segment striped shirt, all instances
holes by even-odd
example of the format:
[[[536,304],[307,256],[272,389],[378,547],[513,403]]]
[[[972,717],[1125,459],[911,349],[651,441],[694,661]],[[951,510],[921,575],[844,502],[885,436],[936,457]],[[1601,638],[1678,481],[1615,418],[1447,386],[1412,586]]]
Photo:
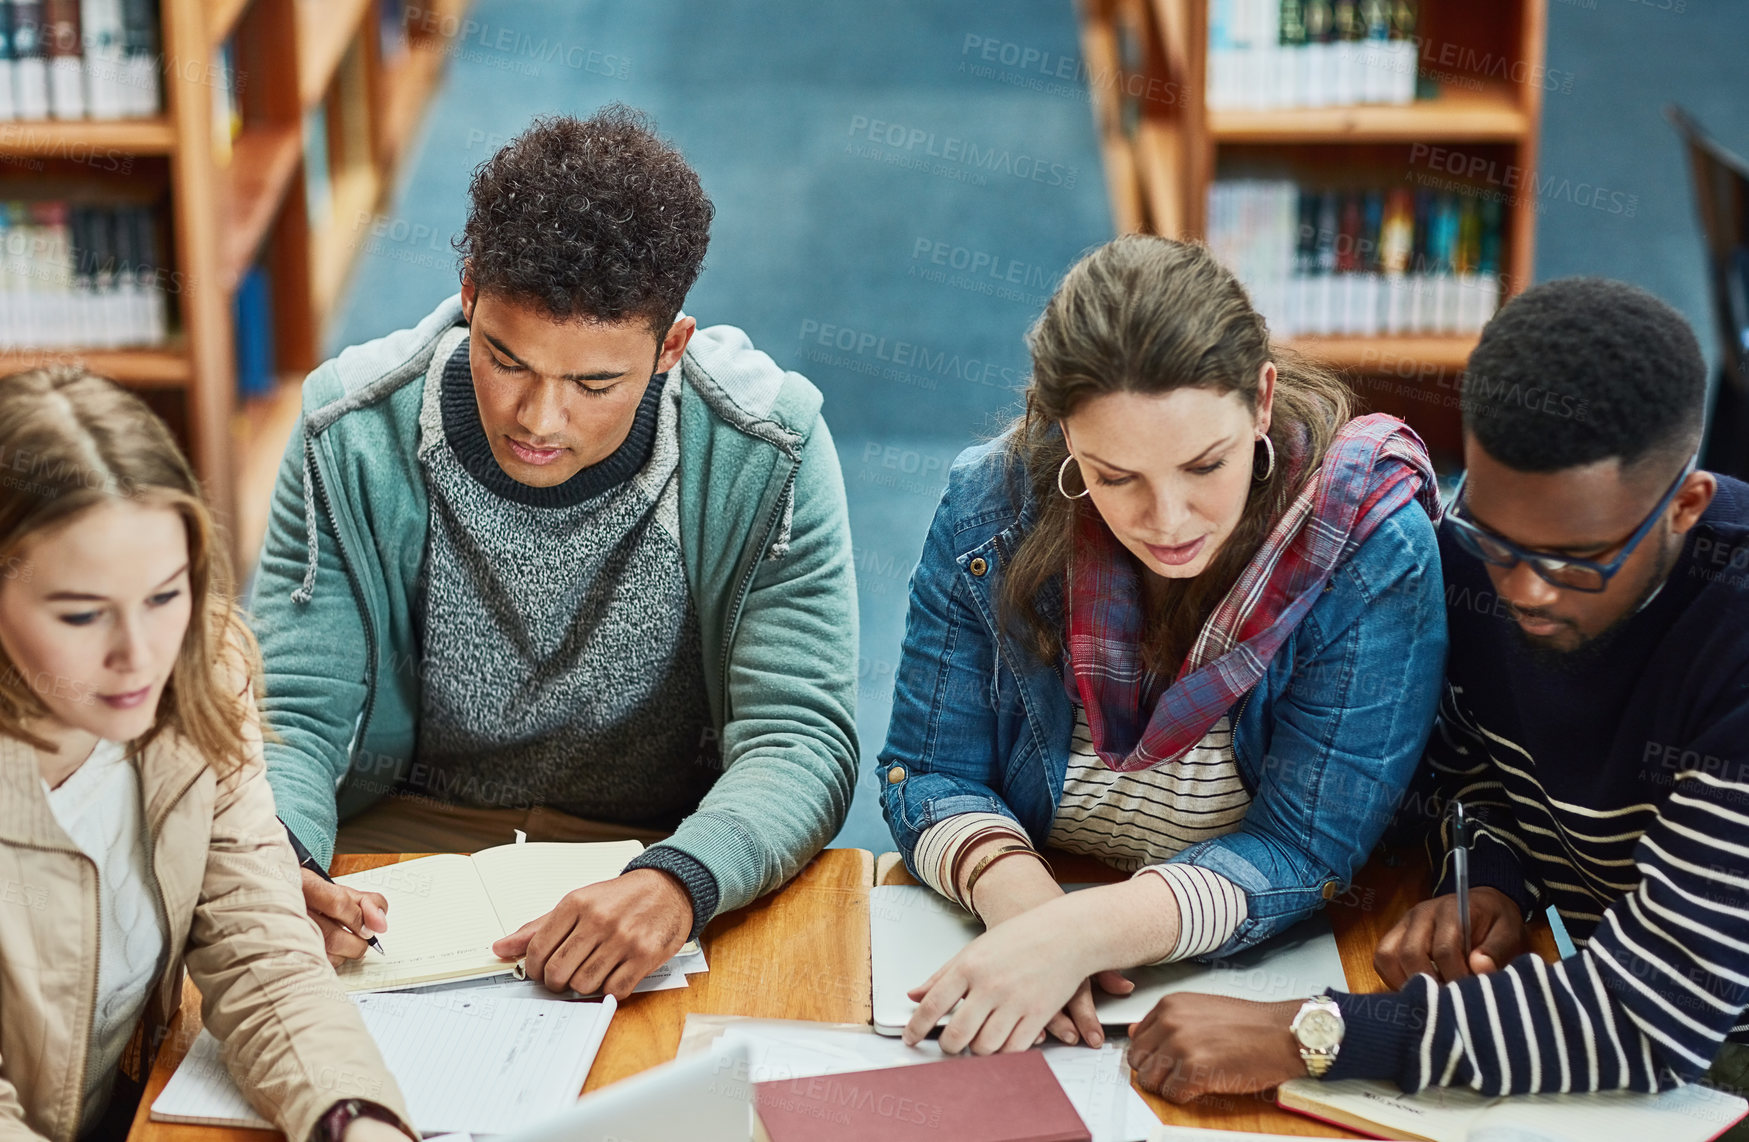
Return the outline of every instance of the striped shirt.
[[[1578,951],[1554,966],[1527,954],[1494,973],[1441,986],[1423,974],[1394,996],[1338,996],[1349,1028],[1330,1078],[1393,1077],[1406,1089],[1459,1084],[1490,1094],[1618,1089],[1657,1090],[1700,1077],[1726,1039],[1749,1040],[1749,634],[1749,487],[1721,477],[1719,492],[1658,593],[1615,630],[1577,653],[1557,658],[1526,650],[1477,561],[1443,544],[1451,641],[1447,689],[1428,751],[1427,783],[1409,803],[1436,807],[1455,795],[1482,823],[1472,856],[1472,884],[1497,888],[1530,912],[1552,904],[1562,917]]]
[[[1239,774],[1229,721],[1224,715],[1194,748],[1177,762],[1133,773],[1120,773],[1107,768],[1094,751],[1083,709],[1078,705],[1063,789],[1047,843],[1051,848],[1091,856],[1126,872],[1158,874],[1167,882],[1180,908],[1180,935],[1167,961],[1203,955],[1225,944],[1248,915],[1244,892],[1223,876],[1190,864],[1165,862],[1193,844],[1237,830],[1252,800]],[[929,886],[951,899],[960,900],[949,881],[959,854],[966,846],[995,834],[1005,834],[1024,845],[1027,836],[1011,818],[995,813],[966,813],[949,817],[922,833],[914,860]]]

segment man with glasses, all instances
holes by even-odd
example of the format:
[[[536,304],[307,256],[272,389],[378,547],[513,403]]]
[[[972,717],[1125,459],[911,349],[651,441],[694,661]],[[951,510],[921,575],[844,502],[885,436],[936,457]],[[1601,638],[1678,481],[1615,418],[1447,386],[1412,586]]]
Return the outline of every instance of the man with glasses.
[[[1175,1098],[1264,1088],[1306,1072],[1316,1053],[1322,1078],[1392,1078],[1405,1090],[1456,1084],[1491,1094],[1662,1088],[1702,1078],[1740,1090],[1749,1031],[1749,523],[1749,486],[1695,468],[1705,411],[1707,370],[1694,336],[1677,312],[1639,289],[1600,279],[1569,279],[1538,286],[1512,301],[1490,322],[1470,360],[1463,396],[1465,474],[1440,530],[1450,636],[1446,691],[1427,753],[1425,813],[1460,799],[1472,821],[1470,942],[1464,947],[1446,837],[1435,837],[1440,883],[1380,943],[1374,962],[1394,994],[1332,996],[1338,1020],[1323,1019],[1316,1052],[1301,1041],[1300,1002],[1253,1004],[1199,997],[1168,997],[1135,1031],[1130,1054],[1146,1085]],[[1552,904],[1580,950],[1554,965],[1526,953],[1525,921]]]

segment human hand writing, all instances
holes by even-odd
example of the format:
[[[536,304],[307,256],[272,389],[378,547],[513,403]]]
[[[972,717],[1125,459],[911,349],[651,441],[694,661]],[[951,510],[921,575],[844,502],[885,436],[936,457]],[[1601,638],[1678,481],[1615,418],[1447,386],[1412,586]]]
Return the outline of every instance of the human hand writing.
[[[387,899],[378,893],[361,891],[327,881],[311,869],[301,868],[301,885],[308,914],[322,933],[325,950],[332,965],[338,967],[344,962],[362,957],[368,949],[367,940],[373,935],[387,932]]]
[[[1447,894],[1416,904],[1379,942],[1373,959],[1376,970],[1391,989],[1401,988],[1413,975],[1426,972],[1443,983],[1496,970],[1526,949],[1526,928],[1518,905],[1502,891],[1485,887],[1471,890],[1471,948],[1463,949],[1456,894]]]

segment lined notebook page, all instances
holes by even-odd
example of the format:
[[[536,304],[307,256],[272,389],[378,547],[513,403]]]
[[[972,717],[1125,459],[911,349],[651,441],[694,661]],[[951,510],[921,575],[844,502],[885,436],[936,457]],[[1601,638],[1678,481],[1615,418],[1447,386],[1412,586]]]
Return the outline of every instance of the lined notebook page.
[[[503,845],[477,852],[471,857],[506,934],[551,911],[566,894],[586,885],[614,879],[626,865],[643,851],[643,845],[635,840],[583,843],[540,842]]]
[[[472,860],[464,854],[442,854],[337,877],[336,883],[360,890],[381,893],[388,901],[389,930],[380,940],[388,954],[368,950],[361,959],[346,962],[336,972],[343,986],[350,991],[406,986],[444,979],[511,971],[513,964],[491,955],[490,945],[507,933],[499,927],[495,910]]]
[[[460,991],[434,995],[379,993],[352,996],[404,1096],[414,1125],[422,1132],[504,1133],[539,1123],[575,1103],[617,1007],[610,996],[599,1003],[478,996]],[[152,1107],[152,1118],[163,1121],[212,1122],[243,1126],[267,1126],[250,1110],[219,1058],[219,1044],[205,1030]]]
[[[1281,1105],[1322,1117],[1332,1110],[1399,1134],[1456,1142],[1494,1130],[1518,1130],[1560,1138],[1639,1138],[1670,1142],[1707,1142],[1749,1109],[1744,1099],[1693,1084],[1657,1094],[1612,1091],[1580,1095],[1522,1095],[1496,1099],[1465,1088],[1434,1088],[1408,1095],[1391,1083],[1369,1080],[1319,1081],[1297,1078],[1281,1085],[1277,1098]]]

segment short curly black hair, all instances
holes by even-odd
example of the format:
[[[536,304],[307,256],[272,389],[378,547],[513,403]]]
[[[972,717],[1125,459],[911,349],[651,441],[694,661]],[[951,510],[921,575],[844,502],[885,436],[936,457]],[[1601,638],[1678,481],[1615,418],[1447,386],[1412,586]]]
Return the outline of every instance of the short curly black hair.
[[[714,209],[696,174],[677,149],[658,137],[646,115],[616,102],[584,120],[570,116],[542,117],[474,170],[470,187],[470,209],[463,234],[454,241],[465,275],[481,291],[542,307],[552,318],[616,322],[641,316],[662,336],[678,312],[702,268]]]
[[[1519,472],[1551,472],[1617,457],[1624,469],[1644,463],[1687,458],[1699,444],[1708,389],[1706,363],[1691,327],[1675,309],[1642,289],[1609,278],[1573,277],[1537,285],[1508,302],[1487,325],[1469,359],[1461,400],[1463,428],[1492,458]]]

